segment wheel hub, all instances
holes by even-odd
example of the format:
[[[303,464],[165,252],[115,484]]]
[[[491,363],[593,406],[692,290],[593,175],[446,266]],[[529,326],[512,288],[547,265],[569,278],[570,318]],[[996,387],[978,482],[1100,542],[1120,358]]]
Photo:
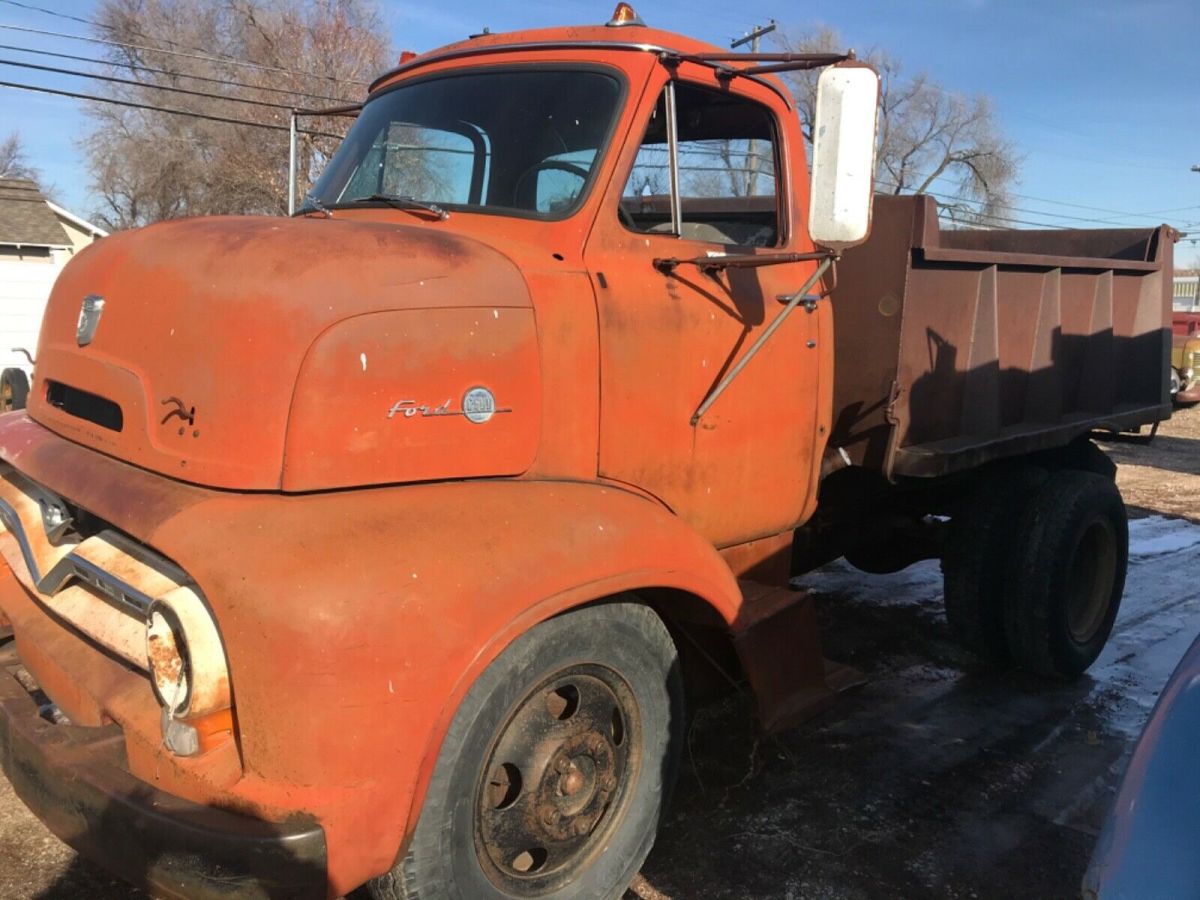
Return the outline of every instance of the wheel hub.
[[[539,786],[535,800],[538,819],[544,826],[546,836],[552,840],[568,840],[588,833],[603,813],[616,785],[617,758],[613,748],[604,736],[595,731],[587,731],[571,738],[560,747]]]

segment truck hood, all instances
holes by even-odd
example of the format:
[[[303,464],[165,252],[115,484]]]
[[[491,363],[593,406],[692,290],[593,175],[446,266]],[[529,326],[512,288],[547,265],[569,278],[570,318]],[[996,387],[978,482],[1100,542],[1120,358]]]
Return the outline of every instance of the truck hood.
[[[45,313],[29,407],[31,417],[65,437],[162,474],[218,488],[307,490],[422,479],[517,473],[528,467],[536,450],[540,405],[537,341],[529,293],[519,270],[508,257],[477,241],[431,226],[327,219],[213,217],[164,223],[102,239],[79,255],[60,274]]]

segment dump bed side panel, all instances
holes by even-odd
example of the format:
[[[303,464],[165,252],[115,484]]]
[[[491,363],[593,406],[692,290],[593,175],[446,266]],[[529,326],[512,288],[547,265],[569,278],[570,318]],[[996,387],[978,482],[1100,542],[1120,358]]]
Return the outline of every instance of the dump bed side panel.
[[[841,261],[833,298],[837,328],[834,428],[830,447],[843,447],[853,463],[893,476],[933,477],[977,466],[992,459],[1056,447],[1095,429],[1128,429],[1170,416],[1167,365],[1170,347],[1171,229],[1028,232],[939,230],[934,202],[928,197],[877,198],[872,238]]]

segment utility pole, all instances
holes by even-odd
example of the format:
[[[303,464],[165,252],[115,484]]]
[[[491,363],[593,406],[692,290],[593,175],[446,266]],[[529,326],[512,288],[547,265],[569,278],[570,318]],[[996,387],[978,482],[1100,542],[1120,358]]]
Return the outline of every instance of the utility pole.
[[[774,31],[777,26],[776,22],[772,18],[767,26],[755,26],[752,31],[741,38],[732,41],[730,45],[731,49],[735,49],[747,43],[751,43],[751,52],[755,53],[759,53],[760,41],[761,37]]]
[[[746,35],[731,42],[730,49],[735,49],[749,42],[751,46],[751,53],[756,54],[760,51],[760,41],[763,36],[774,31],[777,26],[775,20],[771,19],[766,26],[756,26]],[[755,191],[758,171],[758,153],[757,142],[752,139],[748,143],[746,184],[745,197],[753,196]]]

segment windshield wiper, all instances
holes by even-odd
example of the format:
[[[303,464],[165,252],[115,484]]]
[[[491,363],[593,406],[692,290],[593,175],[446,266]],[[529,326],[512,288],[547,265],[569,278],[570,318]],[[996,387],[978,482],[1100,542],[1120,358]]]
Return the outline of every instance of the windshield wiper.
[[[310,193],[305,196],[301,206],[296,212],[298,214],[314,211],[323,213],[326,218],[332,218],[332,212],[324,206],[314,194]]]
[[[397,209],[410,210],[422,210],[433,214],[440,220],[445,220],[449,218],[449,212],[440,206],[432,202],[421,200],[405,195],[396,195],[380,193],[375,193],[367,196],[355,198],[343,202],[350,203],[375,201],[387,203]]]

